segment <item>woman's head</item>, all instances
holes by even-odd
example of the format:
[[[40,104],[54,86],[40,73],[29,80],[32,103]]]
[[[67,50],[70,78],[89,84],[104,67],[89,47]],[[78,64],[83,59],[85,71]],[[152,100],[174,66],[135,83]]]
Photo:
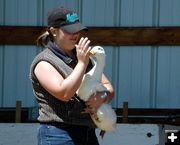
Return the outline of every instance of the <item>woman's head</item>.
[[[63,49],[67,52],[72,50],[75,46],[75,43],[76,45],[79,39],[80,33],[81,32],[73,33],[69,33],[65,31],[60,28],[60,29],[58,28],[50,27],[50,33],[51,33],[53,37],[53,41],[57,44],[56,45],[62,49]]]
[[[77,13],[71,10],[67,9],[60,7],[62,8],[55,8],[48,12],[47,25],[48,23],[47,31],[38,38],[38,41],[37,41],[40,46],[45,46],[49,40],[56,42],[57,44],[62,43],[60,44],[64,43],[65,46],[68,40],[70,40],[69,45],[74,43],[75,39],[77,42],[78,38],[79,32],[83,30],[87,30],[87,28],[80,23]],[[65,41],[63,41],[64,39]]]

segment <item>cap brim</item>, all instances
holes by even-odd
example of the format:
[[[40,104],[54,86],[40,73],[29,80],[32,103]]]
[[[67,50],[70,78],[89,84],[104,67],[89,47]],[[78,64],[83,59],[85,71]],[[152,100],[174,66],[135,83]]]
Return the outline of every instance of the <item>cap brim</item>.
[[[73,24],[63,26],[61,27],[60,28],[65,31],[69,33],[76,33],[82,30],[88,30],[88,28],[82,25],[82,24],[78,22]]]

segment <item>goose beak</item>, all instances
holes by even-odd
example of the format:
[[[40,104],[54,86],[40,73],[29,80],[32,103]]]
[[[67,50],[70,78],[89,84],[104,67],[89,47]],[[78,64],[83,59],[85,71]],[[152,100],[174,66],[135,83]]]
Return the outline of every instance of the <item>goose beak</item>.
[[[96,55],[95,54],[96,52],[92,50],[90,52],[90,56]]]

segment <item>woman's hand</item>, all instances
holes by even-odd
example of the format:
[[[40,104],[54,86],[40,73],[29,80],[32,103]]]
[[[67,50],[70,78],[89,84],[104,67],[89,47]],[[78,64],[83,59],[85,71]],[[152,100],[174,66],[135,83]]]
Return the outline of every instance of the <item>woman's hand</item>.
[[[102,104],[106,102],[106,98],[100,97],[104,95],[104,92],[97,92],[97,93],[90,97],[88,101],[86,103],[87,109],[86,107],[86,112],[91,113],[89,114],[93,114],[96,113],[98,109]]]
[[[90,41],[87,37],[85,38],[82,37],[77,45],[75,45],[76,47],[77,56],[78,62],[79,62],[83,63],[87,66],[89,62],[89,57],[90,53],[89,53],[91,49],[90,45],[89,47]]]

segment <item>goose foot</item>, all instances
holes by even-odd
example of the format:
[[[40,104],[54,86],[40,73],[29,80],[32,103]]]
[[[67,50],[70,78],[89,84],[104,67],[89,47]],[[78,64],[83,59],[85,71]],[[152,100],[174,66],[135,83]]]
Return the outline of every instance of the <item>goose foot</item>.
[[[104,136],[106,132],[103,130],[101,130],[99,134],[99,136],[103,139]]]

